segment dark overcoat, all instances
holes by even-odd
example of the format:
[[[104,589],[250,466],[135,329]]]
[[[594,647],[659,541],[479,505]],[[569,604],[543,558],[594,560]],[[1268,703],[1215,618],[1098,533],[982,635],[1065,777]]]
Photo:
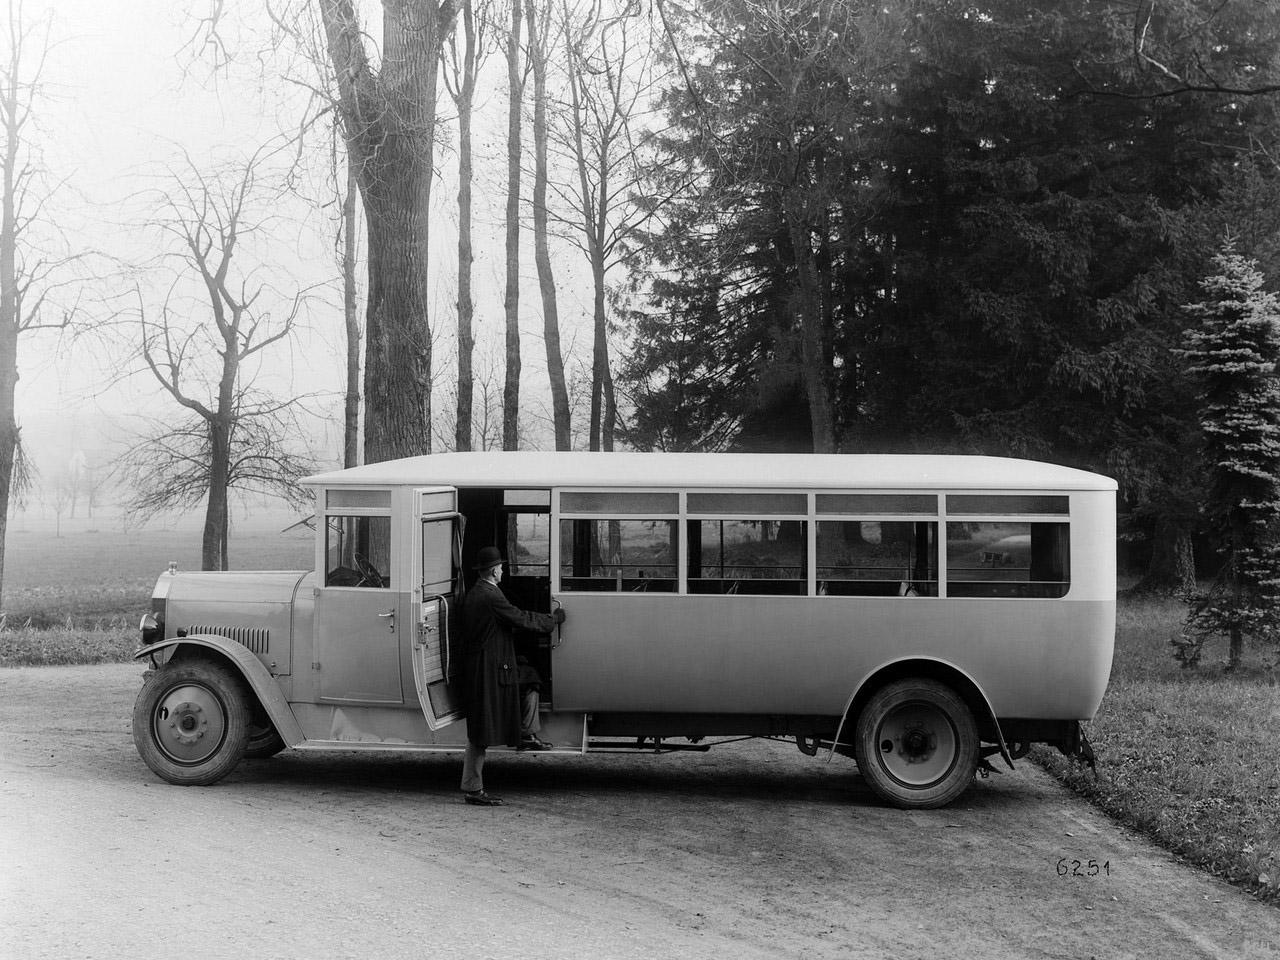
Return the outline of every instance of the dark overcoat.
[[[477,746],[519,745],[521,708],[516,655],[512,630],[519,628],[548,634],[556,623],[550,615],[520,610],[509,601],[498,586],[481,578],[468,592],[463,604],[465,637],[464,666],[468,739]]]

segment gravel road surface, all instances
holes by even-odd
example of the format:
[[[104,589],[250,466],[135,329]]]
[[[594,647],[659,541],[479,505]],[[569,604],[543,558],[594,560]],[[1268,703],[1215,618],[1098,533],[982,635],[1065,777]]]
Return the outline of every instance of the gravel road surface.
[[[903,812],[879,806],[847,760],[804,757],[792,744],[758,741],[720,747],[707,754],[550,756],[491,755],[486,785],[509,800],[506,808],[470,808],[459,801],[460,756],[282,754],[268,761],[248,761],[215,787],[179,788],[157,781],[133,750],[128,721],[143,670],[135,665],[0,670],[0,956],[6,959],[418,958],[476,960],[675,958],[877,958],[971,958],[975,960],[1280,957],[1280,911],[1182,864],[1093,810],[1030,764],[977,783],[954,807],[938,811]]]

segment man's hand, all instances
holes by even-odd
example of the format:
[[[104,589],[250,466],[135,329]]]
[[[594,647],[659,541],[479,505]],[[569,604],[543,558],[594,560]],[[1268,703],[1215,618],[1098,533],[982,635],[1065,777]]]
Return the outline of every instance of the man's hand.
[[[552,615],[554,621],[557,625],[561,624],[565,621],[566,617],[565,611],[561,608],[557,608]]]

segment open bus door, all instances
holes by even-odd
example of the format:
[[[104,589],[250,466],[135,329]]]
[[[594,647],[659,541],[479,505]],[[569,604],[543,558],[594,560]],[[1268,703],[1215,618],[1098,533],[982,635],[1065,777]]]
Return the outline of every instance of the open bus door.
[[[457,490],[451,487],[420,488],[414,491],[419,527],[420,578],[412,650],[412,664],[419,700],[429,728],[437,730],[464,717],[461,683],[462,663],[461,605],[464,588],[462,568],[463,518],[457,511]]]

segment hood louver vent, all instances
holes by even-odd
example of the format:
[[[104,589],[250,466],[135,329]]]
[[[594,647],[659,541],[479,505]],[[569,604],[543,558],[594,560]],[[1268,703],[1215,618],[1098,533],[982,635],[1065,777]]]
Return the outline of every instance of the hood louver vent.
[[[203,624],[196,624],[187,627],[187,635],[207,634],[225,637],[234,640],[256,654],[266,654],[269,650],[269,630],[265,628]]]

